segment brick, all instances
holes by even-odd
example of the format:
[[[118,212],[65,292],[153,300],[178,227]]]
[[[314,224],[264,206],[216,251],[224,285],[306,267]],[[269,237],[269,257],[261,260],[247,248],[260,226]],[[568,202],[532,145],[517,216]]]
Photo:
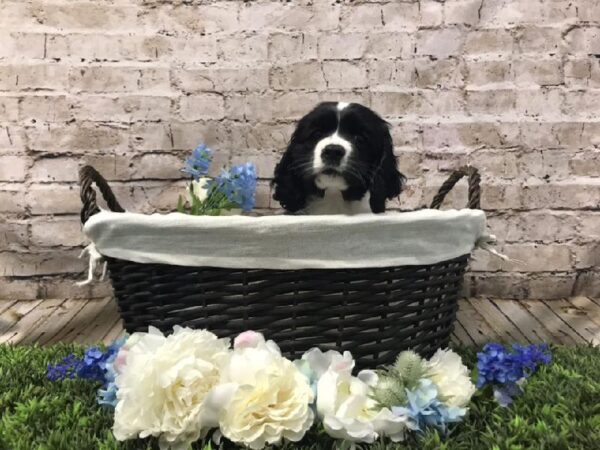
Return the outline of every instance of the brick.
[[[26,250],[29,244],[29,239],[27,231],[28,227],[27,222],[22,221],[14,222],[8,221],[10,222],[0,222],[0,251],[22,251]]]
[[[129,128],[130,134],[130,146],[133,151],[139,151],[174,150],[174,146],[172,129],[176,126],[176,122],[170,124],[158,123],[140,123],[134,124]]]
[[[575,267],[579,269],[596,268],[600,267],[600,242],[593,242],[580,245],[574,246],[575,262],[576,260]]]
[[[156,61],[170,56],[173,52],[173,39],[159,35],[154,36],[87,34],[70,33],[66,35],[58,34],[47,34],[46,44],[46,57],[52,59],[76,60],[77,62],[94,61],[112,62],[117,61]],[[216,51],[213,46],[211,62],[216,60]],[[206,45],[205,51],[210,52],[210,47]],[[188,42],[193,43],[193,37]],[[192,44],[187,44],[192,48]],[[197,57],[196,54],[190,56]]]
[[[425,27],[433,27],[441,25],[443,22],[443,4],[437,1],[421,0],[420,3],[420,19],[419,23]]]
[[[37,159],[32,166],[30,173],[31,179],[36,182],[74,182],[78,181],[78,161],[72,157],[59,157],[57,158],[45,158]]]
[[[515,36],[517,47],[521,53],[532,53],[538,56],[542,54],[557,54],[560,52],[563,38],[561,29],[553,27],[543,27],[528,26],[516,29],[516,36]]]
[[[176,82],[179,88],[186,93],[213,92],[217,90],[222,91],[260,91],[267,90],[269,86],[269,71],[267,67],[251,67],[240,68],[217,68],[213,69],[205,68],[179,70],[176,74]]]
[[[145,69],[133,67],[115,67],[99,66],[97,67],[84,67],[74,68],[70,71],[69,78],[69,84],[71,92],[80,93],[135,92],[141,91],[154,90],[170,91],[169,69]]]
[[[417,33],[416,53],[419,55],[427,55],[439,58],[445,58],[452,55],[457,55],[461,53],[464,41],[464,36],[459,29],[441,29],[437,30],[422,30]]]
[[[171,98],[160,96],[146,96],[126,95],[117,97],[93,96],[78,96],[73,106],[73,112],[79,120],[90,121],[99,121],[122,122],[130,123],[137,121],[159,120],[170,118],[171,110]]]
[[[481,7],[479,24],[483,26],[511,26],[525,24],[562,24],[576,17],[576,9],[572,2],[563,1],[545,2],[542,0],[533,0],[524,2],[509,0],[499,0],[494,2],[485,1]]]
[[[543,86],[554,86],[563,84],[562,65],[561,60],[543,60],[538,59],[534,60],[522,60],[514,61],[513,65],[515,80],[517,84],[527,85],[532,84]]]
[[[29,187],[26,194],[27,204],[32,215],[59,214],[72,214],[79,213],[81,209],[81,201],[79,197],[79,190],[77,186],[70,185],[50,184],[34,184]]]
[[[482,6],[482,0],[459,0],[444,3],[444,8],[445,24],[455,25],[462,24],[473,26],[478,24],[479,20],[479,10]]]
[[[485,210],[497,210],[502,211],[512,209],[523,209],[522,188],[514,183],[511,179],[510,181],[499,181],[495,184],[485,184],[481,190],[481,207]]]
[[[596,151],[593,153],[589,152],[578,155],[569,161],[569,165],[570,173],[576,176],[588,176],[592,177],[600,175],[600,153]]]
[[[91,150],[110,150],[126,148],[128,143],[128,139],[125,129],[120,127],[101,124],[85,123],[74,123],[69,125],[56,125],[40,127],[31,127],[27,129],[27,137],[30,148],[35,151],[51,152],[83,152]]]
[[[242,164],[250,161],[255,164],[258,178],[266,179],[273,177],[275,165],[280,161],[281,155],[277,152],[264,152],[246,151],[240,155],[232,155],[231,164]],[[268,207],[268,202],[267,205],[263,205],[263,207]]]
[[[77,286],[74,282],[83,281],[87,276],[86,272],[81,274],[69,274],[57,276],[45,276],[39,281],[38,298],[58,298],[81,299],[85,300],[108,297],[114,295],[112,287],[108,280],[102,281],[97,280],[90,284],[83,286]]]
[[[322,69],[321,64],[317,62],[309,62],[307,63],[297,63],[286,66],[275,67],[271,70],[270,77],[270,83],[274,90],[292,90],[296,89],[321,90],[327,86],[325,78],[325,68]]]
[[[598,105],[600,101],[600,90],[587,90],[585,91],[572,91],[565,95],[564,99],[563,112],[568,115],[593,118],[597,117]]]
[[[455,88],[463,86],[462,64],[460,60],[453,58],[449,59],[441,60],[419,59],[415,60],[414,65],[416,73],[416,86],[422,88]]]
[[[218,39],[219,53],[219,59],[226,61],[242,61],[254,63],[258,61],[264,61],[268,60],[268,37],[263,35],[243,37],[237,36]]]
[[[54,247],[58,246],[73,247],[77,247],[83,244],[84,240],[84,236],[81,223],[79,217],[66,218],[64,219],[55,217],[50,220],[44,218],[40,220],[36,220],[31,223],[31,240],[34,245],[41,247]]]
[[[581,20],[591,22],[600,22],[600,4],[594,0],[580,0],[577,5],[578,14],[578,18]]]
[[[586,271],[578,271],[576,280],[575,285],[572,292],[572,295],[583,295],[592,297],[596,298],[600,296],[600,271],[596,270],[590,270]]]
[[[45,43],[46,39],[45,35],[41,33],[11,33],[10,36],[12,43],[12,54],[18,55],[20,58],[35,59],[42,59],[46,57]],[[6,40],[2,45],[5,45]]]
[[[587,55],[592,54],[600,54],[600,27],[576,27],[569,31],[564,38],[567,45],[567,51],[571,54],[583,54]]]
[[[267,121],[289,119],[297,120],[304,115],[316,105],[318,101],[318,97],[316,93],[300,93],[286,92],[279,95],[249,95],[241,96],[235,95],[226,99],[226,116],[231,119],[243,119],[253,121]]]
[[[339,6],[327,4],[307,5],[293,5],[289,3],[246,3],[241,7],[240,16],[240,27],[245,30],[250,30],[261,31],[265,30],[312,31],[332,30],[338,27],[339,19]]]
[[[420,17],[419,4],[415,2],[410,3],[393,2],[381,5],[383,28],[392,31],[396,31],[402,29],[407,29],[412,30],[416,28]]]
[[[223,96],[215,94],[201,94],[197,95],[192,95],[181,97],[179,105],[179,112],[181,117],[187,121],[191,121],[205,119],[222,119],[225,115],[225,108]]]
[[[570,152],[563,150],[555,150],[545,149],[543,150],[537,150],[530,152],[523,153],[520,158],[520,171],[523,176],[530,176],[546,179],[569,178],[569,162]]]
[[[369,85],[372,91],[385,91],[406,90],[416,85],[417,74],[415,71],[415,61],[391,60],[370,60],[368,63],[368,69]]]
[[[517,100],[517,96],[515,90],[503,89],[498,90],[468,91],[466,97],[466,106],[468,111],[472,114],[505,114],[514,111]]]
[[[25,134],[22,128],[12,124],[8,124],[4,126],[0,126],[0,150],[9,152],[14,154],[23,153],[26,151]]]
[[[418,111],[421,114],[435,117],[444,116],[451,116],[461,114],[465,112],[465,105],[464,96],[461,91],[444,90],[436,91],[427,89],[422,92],[420,96],[421,100]]]
[[[372,93],[372,108],[384,116],[391,117],[400,117],[412,114],[417,114],[421,109],[423,100],[419,92],[387,92],[383,93],[377,92]]]
[[[548,243],[552,243],[562,241],[567,241],[578,238],[577,228],[579,220],[575,214],[568,212],[542,211],[536,211],[521,213],[512,218],[504,220],[507,229],[503,235],[506,242],[520,242],[532,241]]]
[[[131,25],[136,23],[136,16],[137,10],[134,6],[122,5],[108,5],[96,3],[82,2],[70,2],[67,4],[62,4],[39,2],[35,2],[31,7],[30,12],[33,18],[41,25],[48,27],[63,29],[97,29],[126,30],[131,29]]]
[[[28,278],[22,280],[3,277],[0,281],[0,300],[32,300],[38,298],[38,287],[36,281]]]
[[[13,91],[26,90],[63,90],[67,87],[68,67],[54,64],[38,64],[36,65],[26,65],[0,66],[0,90],[9,90]]]
[[[567,61],[566,62],[564,68],[565,81],[568,86],[581,87],[585,87],[589,85],[590,80],[592,77],[592,67],[591,62],[587,59],[572,59]],[[600,77],[598,79],[600,82]]]
[[[529,280],[529,298],[538,299],[546,299],[550,300],[555,299],[564,299],[572,296],[576,279],[576,273],[570,273],[563,275],[552,273],[548,274],[544,274]]]
[[[485,148],[497,148],[510,147],[518,145],[520,137],[518,124],[510,123],[489,123],[470,122],[466,123],[455,123],[428,125],[424,125],[423,132],[424,148],[456,147],[460,147],[476,149]]]
[[[345,61],[328,61],[323,63],[323,72],[328,88],[337,89],[344,89],[363,88],[368,86],[366,67],[362,63],[355,64]]]
[[[572,268],[572,255],[570,246],[565,244],[552,244],[548,245],[536,244],[506,244],[503,248],[503,252],[510,258],[521,262],[514,262],[508,261],[503,263],[505,270],[521,272],[567,271]]]
[[[24,192],[24,186],[19,184],[12,184],[7,187],[3,186],[0,192],[0,212],[2,213],[25,214],[26,202]]]
[[[218,122],[206,121],[208,122],[187,122],[189,123],[174,122],[170,124],[169,133],[170,133],[169,140],[172,141],[172,148],[182,150],[189,151],[194,148],[200,143],[204,143],[208,146],[214,149],[219,149],[219,155],[231,150],[225,146],[230,142],[228,131],[223,125]],[[143,147],[151,150],[153,146],[155,132],[151,134],[144,130],[148,141]],[[162,140],[164,135],[159,134],[159,138]],[[162,145],[157,144],[156,146],[158,150]]]
[[[138,162],[129,155],[127,154],[91,154],[89,155],[84,155],[81,162],[81,165],[92,165],[107,181],[115,181],[130,180],[132,177],[134,165]]]
[[[0,155],[0,181],[24,181],[26,176],[28,163],[29,162],[27,158],[20,156],[9,156],[11,155],[4,156]]]
[[[132,179],[138,178],[141,179],[180,179],[184,176],[180,170],[184,165],[184,160],[183,156],[167,154],[145,154],[136,160],[132,168]]]
[[[477,87],[512,82],[512,67],[510,61],[502,60],[472,60],[466,62],[466,83],[470,86]]]
[[[562,101],[562,91],[557,88],[547,88],[543,87],[540,89],[520,90],[517,94],[516,109],[517,112],[526,116],[541,117],[555,117],[560,116],[560,111],[558,107]]]
[[[488,29],[486,30],[478,30],[467,33],[464,49],[465,53],[474,55],[483,54],[505,55],[509,55],[513,52],[514,39],[509,30],[503,29]]]
[[[65,122],[71,118],[70,103],[65,95],[43,96],[33,95],[20,98],[18,111],[20,120],[31,123],[44,122]]]
[[[345,60],[352,59],[358,59],[363,57],[367,49],[367,34],[359,33],[346,33],[342,34],[329,34],[321,36],[318,41],[318,55],[320,59],[341,59]]]
[[[29,254],[4,252],[0,254],[0,276],[18,276],[20,277],[38,275],[47,275],[78,272],[84,271],[84,261],[77,258],[79,251],[65,251],[53,250],[49,252],[39,253],[27,253]]]
[[[146,8],[141,11],[141,21],[145,27],[156,31],[163,30],[173,30],[184,33],[205,34],[210,34],[228,31],[236,31],[239,27],[238,19],[239,5],[234,2],[221,1],[211,4],[188,5],[184,4],[169,4],[161,5],[155,8]]]
[[[303,33],[295,34],[290,34],[276,33],[270,35],[268,46],[268,56],[269,60],[277,62],[285,61],[290,62],[313,60],[317,58],[317,52],[321,51],[320,44],[316,35]],[[327,34],[319,37],[324,42],[336,35],[331,35]]]
[[[511,179],[516,178],[519,174],[517,153],[504,150],[485,150],[481,149],[474,152],[469,155],[469,163],[478,168],[481,172],[484,180],[488,177],[498,177]]]
[[[217,42],[215,37],[211,36],[193,36],[195,37],[183,39],[174,39],[171,44],[172,52],[172,58],[176,60],[183,60],[189,63],[205,63],[214,62],[219,59]],[[234,60],[236,55],[241,55],[239,48],[234,55]],[[234,52],[236,48],[230,48],[227,50]]]
[[[229,129],[231,141],[231,146],[235,148],[234,146],[245,149],[251,149],[263,151],[281,150],[286,148],[294,129],[294,124],[261,124],[233,123]]]
[[[367,47],[365,55],[368,58],[395,58],[407,59],[413,57],[415,44],[413,35],[406,33],[372,33],[368,35],[367,43]]]
[[[554,209],[567,209],[600,208],[600,183],[594,178],[573,178],[567,180],[554,182],[551,184],[534,180],[530,180],[527,184],[522,187],[523,206],[528,209],[535,209],[544,208],[551,204]]]
[[[19,97],[6,97],[2,96],[0,99],[0,121],[4,122],[17,121],[18,119],[18,109]]]

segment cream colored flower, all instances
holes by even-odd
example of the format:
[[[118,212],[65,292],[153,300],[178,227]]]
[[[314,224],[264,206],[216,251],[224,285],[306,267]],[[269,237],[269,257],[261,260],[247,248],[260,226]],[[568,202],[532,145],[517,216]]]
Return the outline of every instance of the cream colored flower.
[[[471,380],[468,369],[463,363],[461,357],[449,349],[444,350],[440,349],[425,363],[426,371],[426,376],[429,378],[437,385],[440,398],[447,406],[465,407],[469,402],[476,389]]]
[[[192,181],[190,186],[193,193],[200,201],[204,201],[208,195],[208,189],[205,187],[210,180],[210,178],[206,177],[202,177],[197,180]],[[191,201],[191,196],[189,200]]]
[[[333,364],[320,378],[317,385],[317,412],[322,419],[325,429],[330,436],[350,441],[372,443],[381,435],[387,435],[395,441],[403,440],[405,425],[405,418],[397,417],[387,408],[381,408],[369,395],[370,389],[376,385],[378,377],[374,372],[366,370],[360,372],[357,377],[351,376],[351,366],[343,365],[342,369],[337,371]]]
[[[228,361],[230,352],[228,340],[218,338],[209,331],[175,327],[173,334],[166,336],[151,326],[148,333],[134,334],[133,345],[128,345],[124,363],[121,367],[115,381],[118,388],[113,430],[118,441],[137,437],[158,436],[161,449],[184,449],[217,424],[205,407],[206,397],[218,382],[221,374],[221,369]]]
[[[284,439],[296,442],[300,440],[313,423],[314,415],[310,407],[314,399],[313,394],[307,379],[292,362],[281,356],[276,345],[270,341],[266,342],[255,335],[245,335],[236,340],[237,345],[233,352],[229,363],[222,371],[221,384],[216,388],[211,396],[211,407],[218,411],[220,430],[224,436],[234,442],[243,444],[253,449],[262,449],[266,444],[278,444]]]

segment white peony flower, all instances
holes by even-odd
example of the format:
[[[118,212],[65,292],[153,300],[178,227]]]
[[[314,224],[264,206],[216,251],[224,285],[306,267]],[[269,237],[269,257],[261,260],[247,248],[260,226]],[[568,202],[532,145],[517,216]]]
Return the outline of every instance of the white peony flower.
[[[440,398],[447,406],[465,407],[469,402],[476,389],[471,380],[468,368],[464,365],[460,356],[448,349],[444,350],[440,349],[425,364],[427,377],[429,378],[437,385]]]
[[[403,440],[406,418],[396,416],[387,408],[381,408],[369,395],[371,388],[377,384],[378,378],[375,372],[366,370],[360,372],[357,377],[350,375],[355,364],[349,352],[342,354],[332,351],[324,353],[317,349],[313,349],[303,355],[303,360],[308,361],[317,379],[317,412],[322,419],[325,429],[330,436],[354,442],[363,442],[372,443],[381,435],[386,435],[395,441]]]
[[[135,333],[126,344],[125,363],[121,364],[115,381],[118,388],[113,430],[118,441],[137,437],[160,436],[159,442],[161,449],[185,449],[217,424],[205,407],[207,395],[219,381],[221,370],[230,357],[229,340],[219,339],[213,334],[205,330],[195,330],[175,326],[173,335],[165,336],[154,327],[150,327],[148,333]]]
[[[227,366],[222,371],[221,383],[210,396],[210,405],[218,416],[221,433],[231,441],[245,445],[253,449],[260,449],[269,444],[278,444],[284,439],[296,442],[300,440],[313,423],[314,415],[310,407],[314,397],[307,379],[292,362],[281,356],[278,347],[271,341],[266,342],[255,333],[247,333],[236,339],[236,347]]]

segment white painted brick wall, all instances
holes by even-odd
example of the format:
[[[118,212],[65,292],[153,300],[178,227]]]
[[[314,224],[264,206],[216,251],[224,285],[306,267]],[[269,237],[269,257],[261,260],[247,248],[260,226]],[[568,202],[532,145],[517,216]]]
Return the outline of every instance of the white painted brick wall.
[[[470,294],[518,298],[554,298],[573,294],[600,295],[600,6],[596,0],[418,0],[304,1],[132,0],[70,1],[3,0],[0,27],[0,298],[88,297],[108,294],[107,283],[79,289],[72,282],[85,267],[77,257],[82,241],[78,220],[77,168],[90,162],[106,176],[126,208],[146,212],[172,210],[183,185],[179,168],[192,147],[203,141],[217,151],[217,166],[253,159],[259,170],[258,206],[263,210],[277,207],[270,198],[268,180],[297,120],[320,100],[361,101],[389,119],[401,168],[410,180],[397,208],[410,209],[426,204],[452,168],[468,162],[480,168],[483,174],[482,207],[488,211],[491,230],[499,236],[500,249],[524,264],[504,263],[478,251],[466,283]],[[447,204],[458,208],[464,204],[465,186],[460,186]]]

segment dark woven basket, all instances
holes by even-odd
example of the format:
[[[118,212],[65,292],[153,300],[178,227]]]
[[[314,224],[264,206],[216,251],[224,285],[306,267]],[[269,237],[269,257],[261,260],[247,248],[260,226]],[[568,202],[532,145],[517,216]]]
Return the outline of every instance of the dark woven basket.
[[[448,344],[456,315],[458,298],[469,255],[429,265],[356,269],[274,270],[176,266],[160,264],[144,264],[107,257],[108,269],[126,331],[146,331],[149,324],[167,332],[175,325],[209,329],[220,337],[232,337],[245,330],[260,331],[278,344],[285,355],[296,358],[311,347],[351,351],[359,368],[372,367],[391,363],[400,351],[410,348],[426,356]],[[81,215],[82,223],[98,211],[93,183],[97,185],[111,211],[124,212],[104,178],[92,167],[86,165],[80,172],[82,208]],[[469,208],[479,208],[479,174],[473,167],[464,167],[453,173],[440,189],[431,204],[431,208],[438,208],[446,195],[461,177],[469,176]]]

